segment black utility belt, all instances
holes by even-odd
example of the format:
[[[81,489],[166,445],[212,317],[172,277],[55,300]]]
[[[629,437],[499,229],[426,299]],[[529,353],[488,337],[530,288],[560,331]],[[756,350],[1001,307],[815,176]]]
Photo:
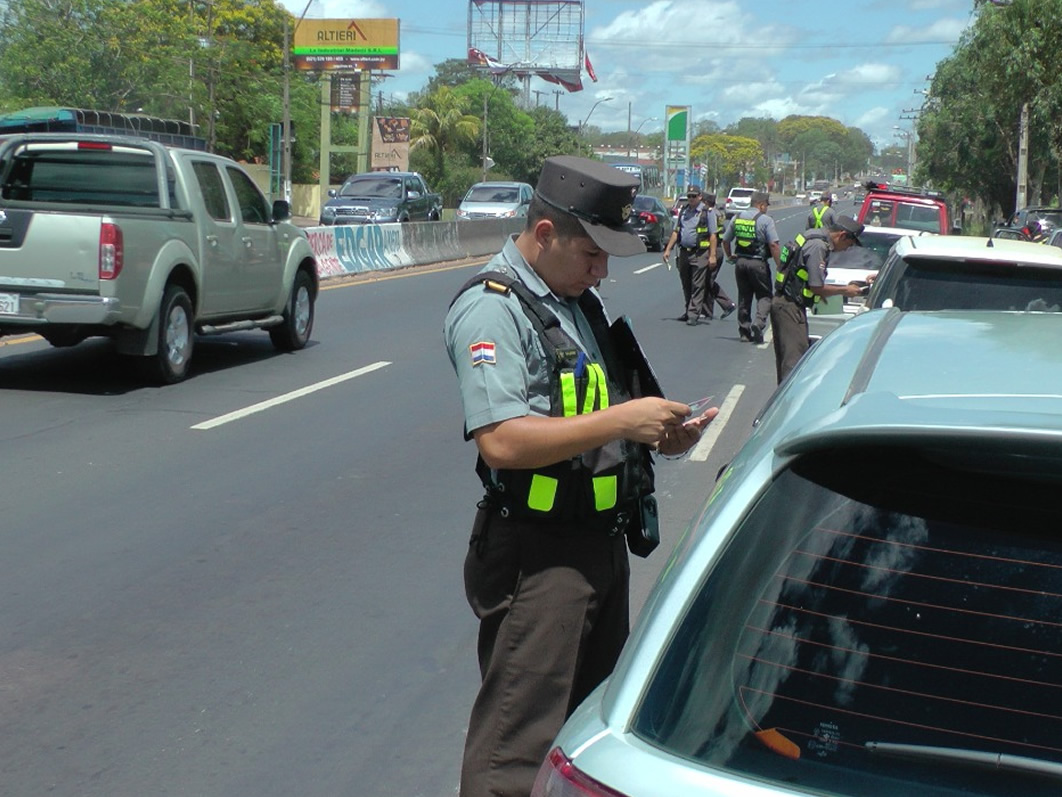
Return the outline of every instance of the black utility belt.
[[[588,516],[559,516],[547,517],[530,509],[514,507],[500,502],[488,493],[484,498],[482,504],[502,518],[534,523],[546,529],[553,530],[557,533],[572,534],[588,533],[593,534],[603,533],[612,536],[625,532],[627,528],[641,513],[640,502],[634,501],[606,512],[596,512]]]

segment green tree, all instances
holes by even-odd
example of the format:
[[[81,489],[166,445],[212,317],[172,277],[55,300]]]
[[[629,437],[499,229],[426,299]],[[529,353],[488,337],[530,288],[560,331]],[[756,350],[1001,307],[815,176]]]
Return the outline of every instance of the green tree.
[[[470,112],[468,99],[446,86],[441,86],[425,97],[420,107],[412,109],[410,132],[410,153],[428,153],[431,157],[430,164],[421,170],[430,184],[441,183],[445,177],[447,155],[459,153],[477,140],[481,130],[482,120]]]
[[[928,100],[919,119],[916,176],[931,180],[940,188],[978,197],[993,215],[1009,213],[1015,205],[1020,111],[1026,102],[1030,111],[1030,139],[1028,167],[1031,202],[1036,200],[1046,182],[1050,196],[1058,186],[1058,158],[1062,148],[1062,93],[1057,76],[1062,65],[1062,3],[1058,0],[1015,0],[1006,6],[982,5],[974,22],[964,33],[952,55],[940,63],[932,80]]]

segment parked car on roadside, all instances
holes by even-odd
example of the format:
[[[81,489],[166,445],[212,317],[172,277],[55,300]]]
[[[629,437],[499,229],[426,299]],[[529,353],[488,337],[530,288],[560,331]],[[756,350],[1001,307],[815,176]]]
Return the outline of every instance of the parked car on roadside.
[[[1020,230],[1028,226],[1029,222],[1033,220],[1040,222],[1042,229],[1054,228],[1062,226],[1062,208],[1036,205],[1019,209],[1007,219],[1005,227]]]
[[[627,229],[637,235],[650,251],[662,251],[671,235],[674,225],[671,214],[660,199],[649,195],[639,194],[634,197],[632,211],[626,222]]]
[[[531,797],[766,797],[770,795],[893,797],[898,794],[1044,797],[1057,794],[1062,766],[1062,637],[1055,632],[1062,606],[1062,479],[1062,348],[1056,344],[1062,318],[1042,313],[956,312],[922,313],[895,310],[864,314],[813,347],[771,398],[747,442],[725,470],[665,564],[612,675],[579,706],[556,737]]]
[[[727,218],[731,217],[743,210],[748,210],[751,206],[751,197],[757,190],[752,188],[735,187],[731,188],[725,201],[724,211]]]
[[[986,237],[929,235],[900,237],[876,276],[863,305],[846,305],[842,313],[815,313],[808,317],[809,334],[813,339],[824,337],[856,315],[868,310],[896,306],[906,310],[940,310],[963,309],[1058,312],[1062,309],[1062,250],[1035,243]]]
[[[469,188],[456,210],[456,216],[458,220],[525,217],[533,195],[534,190],[531,185],[521,182],[494,181],[476,183]]]
[[[920,230],[940,234],[955,234],[961,231],[952,220],[949,207],[943,195],[938,192],[868,181],[866,185],[867,193],[858,212],[857,220],[868,227],[874,226],[893,227],[914,230]]]

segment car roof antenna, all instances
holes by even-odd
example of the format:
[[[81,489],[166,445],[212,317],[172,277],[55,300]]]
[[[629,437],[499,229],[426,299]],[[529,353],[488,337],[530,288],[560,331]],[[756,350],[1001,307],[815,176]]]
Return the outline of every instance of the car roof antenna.
[[[994,248],[994,245],[993,240],[990,236],[987,240],[986,248]]]

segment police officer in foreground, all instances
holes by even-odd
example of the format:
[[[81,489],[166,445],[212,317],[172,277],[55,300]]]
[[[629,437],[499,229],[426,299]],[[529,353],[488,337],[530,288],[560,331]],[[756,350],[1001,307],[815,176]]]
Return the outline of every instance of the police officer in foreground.
[[[776,294],[771,303],[770,315],[773,328],[777,378],[779,385],[809,348],[807,321],[807,310],[824,297],[839,295],[852,298],[860,294],[862,287],[854,282],[844,285],[825,285],[829,257],[832,252],[840,252],[854,245],[860,245],[859,238],[865,227],[849,216],[839,214],[827,228],[808,230],[796,238],[794,251],[787,253],[786,261],[776,278]]]
[[[690,449],[718,410],[713,408],[692,419],[690,406],[649,394],[660,391],[622,319],[610,326],[594,287],[608,275],[608,255],[627,256],[645,251],[642,242],[625,228],[638,180],[603,163],[566,155],[545,160],[524,227],[457,295],[446,317],[444,337],[459,382],[467,436],[475,441],[479,455],[476,470],[486,490],[475,517],[464,572],[467,599],[480,621],[478,655],[482,684],[471,713],[463,761],[460,795],[471,797],[527,795],[554,736],[570,713],[611,671],[628,634],[629,546],[643,556],[652,547],[655,521],[651,451],[673,456]]]
[[[703,195],[699,186],[691,184],[687,189],[687,201],[678,214],[675,226],[663,252],[663,260],[670,266],[670,252],[678,244],[677,268],[684,297],[684,311],[678,318],[690,325],[697,325],[700,318],[710,316],[710,302],[713,295],[710,265],[716,256],[718,232],[716,214],[703,202]]]
[[[764,192],[754,192],[750,200],[750,208],[740,212],[732,218],[723,236],[723,246],[726,257],[735,261],[735,273],[738,290],[738,313],[739,335],[742,340],[762,344],[771,303],[772,281],[768,258],[773,259],[777,267],[780,261],[780,248],[779,239],[773,218],[767,214],[769,195]],[[755,315],[752,307],[755,300]]]
[[[819,202],[811,207],[807,220],[807,229],[818,229],[827,227],[834,221],[835,215],[834,211],[832,207],[833,201],[832,193],[827,189],[822,192]]]

